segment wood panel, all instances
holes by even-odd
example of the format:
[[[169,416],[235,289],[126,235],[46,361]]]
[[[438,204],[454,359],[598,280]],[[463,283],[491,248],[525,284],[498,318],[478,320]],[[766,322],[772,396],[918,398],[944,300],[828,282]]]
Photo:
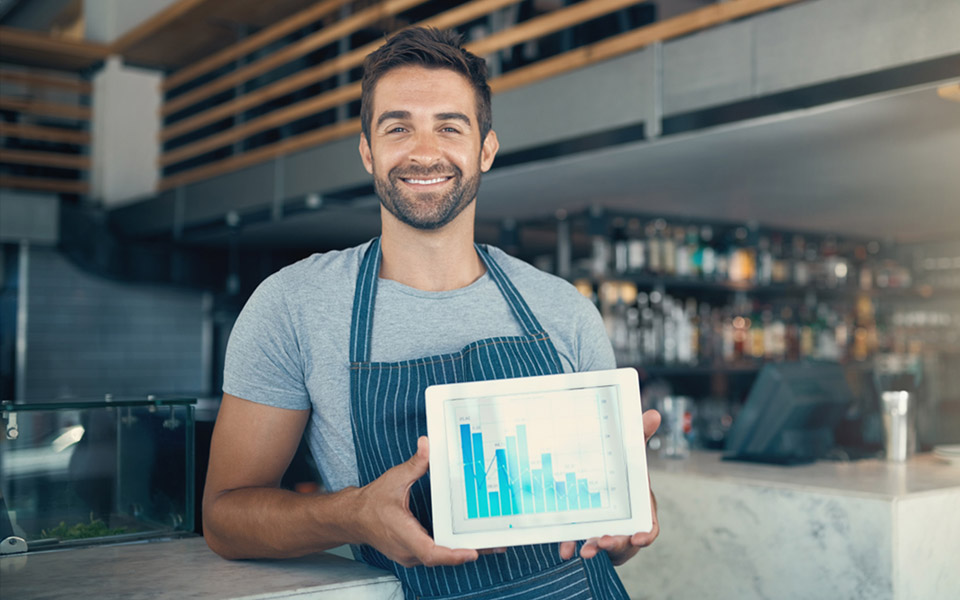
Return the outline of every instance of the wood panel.
[[[90,157],[85,155],[76,155],[48,152],[4,149],[0,149],[0,163],[41,166],[68,169],[89,170],[91,164]]]
[[[325,0],[261,31],[211,56],[175,72],[163,81],[162,90],[168,91],[214,69],[247,55],[282,37],[319,20],[348,3],[351,0]]]
[[[385,40],[378,40],[350,52],[327,61],[317,66],[302,71],[252,92],[177,122],[165,128],[161,134],[161,140],[166,141],[203,126],[232,116],[240,112],[295,91],[361,65],[365,57],[383,44]],[[474,1],[423,21],[419,25],[445,29],[457,26],[509,5],[515,4],[518,0],[474,0]]]
[[[58,193],[70,193],[83,195],[89,193],[89,182],[77,180],[75,181],[50,179],[0,175],[0,188],[32,190],[33,191],[42,191]]]
[[[21,65],[56,69],[66,71],[79,71],[89,68],[105,59],[109,54],[109,46],[92,42],[61,39],[38,33],[15,28],[0,26],[0,61]]]
[[[0,98],[0,109],[10,110],[25,113],[89,121],[91,117],[91,109],[88,107],[34,100],[30,99]]]
[[[88,95],[92,92],[92,85],[87,81],[80,79],[61,76],[15,71],[0,69],[0,81],[8,81],[21,84],[33,88],[53,88],[62,89]]]
[[[91,138],[90,133],[86,131],[13,123],[6,123],[0,122],[0,137],[13,137],[31,140],[68,143],[78,145],[89,145]]]
[[[232,88],[257,76],[266,73],[295,59],[347,36],[365,26],[423,3],[427,0],[385,0],[299,41],[250,64],[166,102],[160,114],[167,116],[202,100],[218,92]]]

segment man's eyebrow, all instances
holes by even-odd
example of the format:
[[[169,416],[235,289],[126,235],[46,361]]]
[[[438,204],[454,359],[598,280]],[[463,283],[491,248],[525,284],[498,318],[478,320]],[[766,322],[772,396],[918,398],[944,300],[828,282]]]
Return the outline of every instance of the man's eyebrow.
[[[456,112],[448,112],[444,113],[438,113],[434,115],[435,119],[439,121],[456,120],[464,122],[466,125],[470,126],[471,122],[470,118],[466,115],[462,113]]]
[[[397,110],[384,112],[380,115],[377,121],[377,126],[381,125],[385,121],[391,119],[410,119],[411,115],[410,111]]]

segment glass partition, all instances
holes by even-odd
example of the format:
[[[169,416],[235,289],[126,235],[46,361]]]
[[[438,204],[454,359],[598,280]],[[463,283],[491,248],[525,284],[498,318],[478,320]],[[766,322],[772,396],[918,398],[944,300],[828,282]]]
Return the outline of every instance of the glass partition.
[[[175,536],[194,530],[194,399],[181,398],[133,400],[108,398],[101,401],[71,401],[44,403],[0,403],[4,430],[0,442],[0,553],[8,553],[154,537]]]

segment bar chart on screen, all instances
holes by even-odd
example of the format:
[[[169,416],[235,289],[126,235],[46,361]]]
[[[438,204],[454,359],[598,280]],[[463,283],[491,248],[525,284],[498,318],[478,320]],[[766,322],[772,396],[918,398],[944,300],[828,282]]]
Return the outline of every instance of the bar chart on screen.
[[[459,442],[455,464],[462,465],[462,487],[463,515],[468,520],[502,517],[565,513],[565,518],[572,518],[571,513],[587,511],[620,513],[627,508],[627,485],[621,438],[616,418],[617,402],[615,389],[593,388],[543,396],[534,394],[473,400],[455,406],[452,413],[458,428]]]

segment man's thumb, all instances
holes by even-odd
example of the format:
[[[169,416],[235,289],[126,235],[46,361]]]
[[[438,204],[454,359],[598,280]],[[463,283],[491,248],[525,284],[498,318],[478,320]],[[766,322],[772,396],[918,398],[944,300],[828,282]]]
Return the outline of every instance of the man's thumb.
[[[418,440],[417,451],[406,463],[407,467],[405,470],[411,481],[415,481],[424,475],[427,471],[429,464],[429,446],[427,436],[421,436]]]

